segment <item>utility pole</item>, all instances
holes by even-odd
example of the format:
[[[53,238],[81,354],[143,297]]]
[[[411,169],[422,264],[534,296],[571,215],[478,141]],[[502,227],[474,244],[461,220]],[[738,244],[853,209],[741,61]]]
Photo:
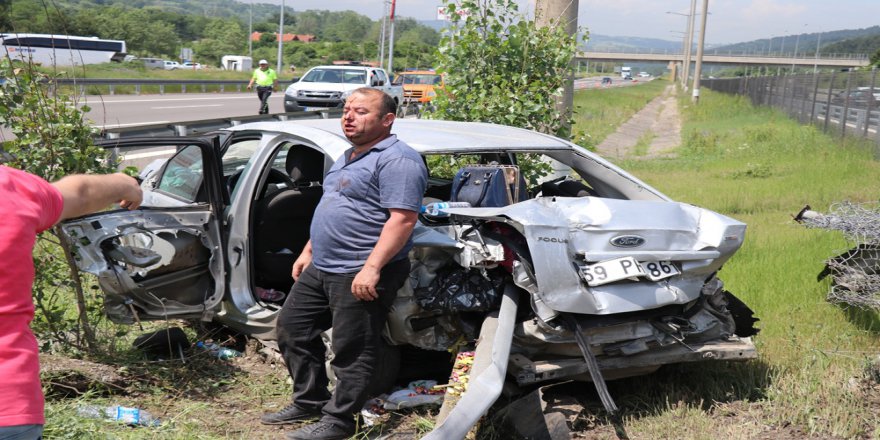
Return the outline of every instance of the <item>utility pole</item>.
[[[281,2],[281,10],[279,23],[278,44],[277,62],[276,73],[280,73],[282,70],[282,57],[283,35],[284,35],[283,31],[285,10],[285,1],[283,0]]]
[[[388,64],[386,71],[390,77],[393,75],[393,62],[394,40],[394,19],[396,3],[396,0],[391,0],[391,6],[389,18],[390,19],[389,42]]]
[[[382,22],[380,35],[380,39],[379,50],[380,50],[378,59],[380,68],[384,67],[385,57],[386,32],[386,28],[388,12],[388,0],[383,0],[383,5]]]
[[[819,49],[821,45],[821,38],[822,34],[820,31],[818,34],[816,51],[815,54],[814,69],[813,74],[815,75],[817,72],[818,61],[819,55]]]
[[[576,36],[578,29],[578,0],[536,0],[535,20],[537,27],[546,27],[552,25],[563,26],[569,35]],[[564,82],[562,99],[557,102],[557,109],[563,114],[566,119],[572,115],[573,111],[573,82],[572,71],[570,68]]]
[[[687,33],[687,43],[685,51],[685,58],[683,74],[683,85],[685,90],[687,90],[687,85],[690,75],[690,68],[692,57],[692,52],[694,29],[694,25],[696,10],[696,0],[691,0],[690,11],[687,18],[688,22]]]
[[[248,56],[252,58],[252,45],[253,27],[252,23],[253,11],[253,0],[250,1],[249,19],[248,42]]]
[[[700,35],[698,42],[697,55],[695,65],[693,86],[692,97],[692,101],[694,104],[698,104],[700,91],[700,80],[705,39],[706,24],[708,15],[708,0],[703,0]]]

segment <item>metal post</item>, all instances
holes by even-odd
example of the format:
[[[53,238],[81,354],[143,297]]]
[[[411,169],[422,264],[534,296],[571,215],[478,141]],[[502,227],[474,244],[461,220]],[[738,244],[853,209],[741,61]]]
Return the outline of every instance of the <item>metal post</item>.
[[[851,83],[852,75],[852,69],[847,72],[846,84],[844,94],[845,98],[844,101],[843,112],[841,118],[841,137],[845,137],[850,104],[850,99],[848,99],[850,92]]]
[[[388,11],[388,2],[385,0],[383,0],[383,8],[382,23],[380,35],[379,54],[379,68],[384,67],[385,57],[386,32],[386,28]]]
[[[281,2],[280,18],[279,21],[278,45],[277,62],[276,73],[280,73],[282,68],[282,55],[283,37],[284,33],[283,29],[284,23],[285,5],[285,1],[283,0]]]
[[[389,38],[389,44],[388,63],[386,71],[389,75],[393,75],[393,62],[394,40],[394,19],[396,3],[396,0],[391,0],[391,6],[389,18],[390,23]]]
[[[868,128],[870,124],[871,116],[871,112],[875,110],[874,105],[875,99],[869,98],[866,108],[866,120],[864,128],[863,137],[867,139],[868,137]],[[872,69],[871,85],[869,91],[869,93],[872,97],[875,92],[875,84],[877,73],[877,69]]]
[[[683,85],[686,91],[687,89],[687,85],[690,75],[690,69],[693,41],[694,27],[694,23],[696,12],[696,0],[691,0],[690,12],[687,18],[688,22],[687,31],[687,44],[685,49],[685,53],[683,77]]]
[[[253,26],[252,24],[253,12],[253,0],[250,0],[249,16],[249,20],[248,41],[248,49],[249,57],[253,57],[252,48]]]
[[[814,72],[813,70],[814,76],[817,72],[818,61],[819,53],[819,49],[821,45],[821,38],[822,34],[821,31],[818,35],[817,41],[817,45],[815,55],[814,68]]]
[[[705,40],[705,35],[708,12],[708,0],[703,0],[700,35],[698,42],[697,55],[695,65],[693,86],[692,97],[692,101],[694,104],[698,104],[700,91],[700,78],[702,66],[702,62]]]
[[[814,126],[816,114],[815,113],[817,98],[819,79],[819,75],[814,72],[814,84],[812,97],[811,102],[811,110],[809,118],[809,124]]]
[[[832,74],[829,83],[825,106],[825,119],[823,125],[823,132],[828,133],[828,125],[830,117],[831,96],[833,91],[833,87],[836,74],[836,71],[832,71]]]

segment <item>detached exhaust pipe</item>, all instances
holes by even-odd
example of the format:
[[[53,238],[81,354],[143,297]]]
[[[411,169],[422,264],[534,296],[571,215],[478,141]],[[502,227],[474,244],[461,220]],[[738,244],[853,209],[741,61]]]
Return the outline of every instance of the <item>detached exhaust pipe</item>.
[[[467,389],[453,409],[443,418],[444,410],[442,407],[439,423],[423,440],[441,440],[464,439],[468,432],[487,411],[500,395],[504,384],[512,340],[518,303],[519,291],[516,286],[509,284],[505,288],[500,308],[497,312],[492,312],[487,316],[482,325],[475,353],[474,362]]]

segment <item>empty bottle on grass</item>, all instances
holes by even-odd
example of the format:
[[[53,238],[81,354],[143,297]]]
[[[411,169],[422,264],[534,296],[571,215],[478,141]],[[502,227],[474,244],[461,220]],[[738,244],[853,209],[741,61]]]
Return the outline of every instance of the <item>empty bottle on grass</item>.
[[[148,412],[139,408],[127,407],[117,405],[104,407],[92,405],[78,407],[77,413],[81,416],[91,418],[95,418],[116,421],[130,425],[155,426],[160,425],[160,421]]]
[[[466,202],[436,202],[421,207],[420,212],[430,216],[440,217],[444,217],[450,215],[442,211],[444,210],[454,208],[467,208],[471,207],[470,203]]]
[[[241,354],[239,351],[229,348],[221,346],[211,342],[202,342],[200,341],[196,343],[197,347],[208,351],[210,355],[219,359],[227,360],[228,359],[241,356]]]

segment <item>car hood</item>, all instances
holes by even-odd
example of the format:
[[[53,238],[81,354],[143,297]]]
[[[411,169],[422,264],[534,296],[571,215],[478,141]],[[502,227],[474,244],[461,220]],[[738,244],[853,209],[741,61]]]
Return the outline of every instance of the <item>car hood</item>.
[[[289,86],[289,90],[294,91],[302,90],[311,91],[328,91],[345,92],[357,89],[365,86],[362,84],[339,83],[317,82],[297,82]]]
[[[537,287],[535,295],[553,311],[592,314],[611,314],[656,308],[671,304],[683,304],[698,298],[704,284],[743,243],[746,224],[706,209],[676,202],[625,200],[590,197],[548,197],[534,199],[499,208],[459,208],[445,210],[452,215],[501,221],[515,227],[527,241]],[[639,261],[669,261],[681,267],[681,275],[662,281],[640,279],[636,282],[627,280],[595,287],[586,286],[577,267],[622,257],[632,257]],[[635,237],[634,243],[621,248],[620,237]]]

